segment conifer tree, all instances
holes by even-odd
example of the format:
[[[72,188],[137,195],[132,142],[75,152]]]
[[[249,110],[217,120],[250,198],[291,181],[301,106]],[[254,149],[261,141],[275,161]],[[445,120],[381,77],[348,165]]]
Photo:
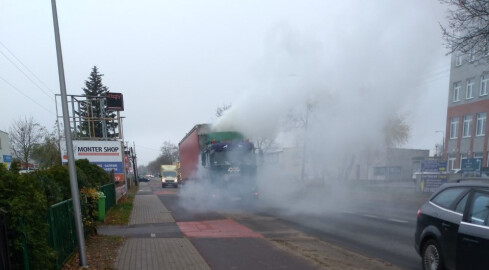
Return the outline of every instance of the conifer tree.
[[[81,88],[86,96],[86,101],[80,102],[80,109],[78,113],[82,118],[79,128],[79,132],[82,137],[90,137],[103,138],[103,119],[105,119],[107,130],[107,137],[118,137],[117,128],[117,123],[111,119],[115,119],[115,112],[106,110],[106,103],[100,98],[103,97],[110,91],[102,82],[102,78],[103,74],[99,73],[98,68],[94,65],[88,79],[85,82],[85,87]]]

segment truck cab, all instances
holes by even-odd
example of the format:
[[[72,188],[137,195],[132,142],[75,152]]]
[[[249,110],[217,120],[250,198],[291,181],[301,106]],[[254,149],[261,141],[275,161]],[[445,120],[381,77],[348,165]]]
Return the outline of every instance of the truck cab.
[[[203,167],[207,168],[210,180],[224,184],[224,185],[239,181],[246,185],[253,185],[250,181],[254,180],[256,173],[256,168],[254,147],[252,143],[247,141],[239,140],[240,141],[217,142],[210,143],[202,153],[201,158]]]
[[[168,186],[171,186],[178,187],[179,182],[178,179],[177,166],[175,165],[161,165],[160,172],[161,184],[162,182],[162,188],[164,188]]]

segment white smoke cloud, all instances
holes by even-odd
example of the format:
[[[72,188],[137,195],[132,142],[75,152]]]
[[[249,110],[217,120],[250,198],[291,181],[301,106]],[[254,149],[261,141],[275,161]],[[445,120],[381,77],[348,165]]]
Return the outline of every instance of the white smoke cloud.
[[[270,138],[278,141],[283,146],[297,146],[296,154],[301,155],[302,142],[307,141],[307,162],[312,163],[317,170],[336,175],[331,169],[339,167],[350,157],[367,149],[374,149],[384,145],[385,139],[383,129],[389,119],[398,113],[405,114],[416,109],[417,99],[422,91],[420,81],[438,60],[431,56],[442,48],[438,24],[429,8],[434,6],[423,1],[387,1],[343,1],[330,10],[325,10],[324,18],[327,27],[311,30],[285,22],[277,24],[270,32],[265,42],[265,53],[261,61],[254,66],[252,71],[258,82],[253,88],[244,92],[214,125],[215,130],[237,130],[253,139]],[[285,206],[301,184],[299,175],[289,175],[282,169],[261,167],[259,183],[262,202]],[[290,113],[303,120],[308,116],[307,132],[302,128],[291,131],[285,127]],[[307,115],[306,110],[308,105],[312,108]],[[284,135],[293,132],[293,136]]]

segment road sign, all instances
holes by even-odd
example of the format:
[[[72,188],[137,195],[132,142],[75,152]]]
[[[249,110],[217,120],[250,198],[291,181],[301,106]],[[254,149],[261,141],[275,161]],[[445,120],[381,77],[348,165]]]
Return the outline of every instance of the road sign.
[[[466,159],[462,159],[462,163],[461,168],[463,172],[469,172],[480,171],[481,167],[482,160],[479,158],[470,158]]]

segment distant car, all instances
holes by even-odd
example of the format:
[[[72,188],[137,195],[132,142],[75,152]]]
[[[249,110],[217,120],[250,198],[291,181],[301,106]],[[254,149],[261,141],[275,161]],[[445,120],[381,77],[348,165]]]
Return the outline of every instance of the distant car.
[[[465,269],[476,270],[489,269],[489,180],[459,180],[459,183],[444,184],[418,210],[415,237],[415,249],[421,257],[423,270],[440,270],[444,269],[453,270],[457,269],[461,270]]]
[[[149,182],[149,179],[146,177],[139,177],[139,182]]]
[[[462,173],[462,170],[460,169],[453,169],[452,172],[453,173],[455,174]]]
[[[19,174],[31,173],[37,171],[35,169],[31,169],[25,170],[26,169],[22,170],[19,170]]]

